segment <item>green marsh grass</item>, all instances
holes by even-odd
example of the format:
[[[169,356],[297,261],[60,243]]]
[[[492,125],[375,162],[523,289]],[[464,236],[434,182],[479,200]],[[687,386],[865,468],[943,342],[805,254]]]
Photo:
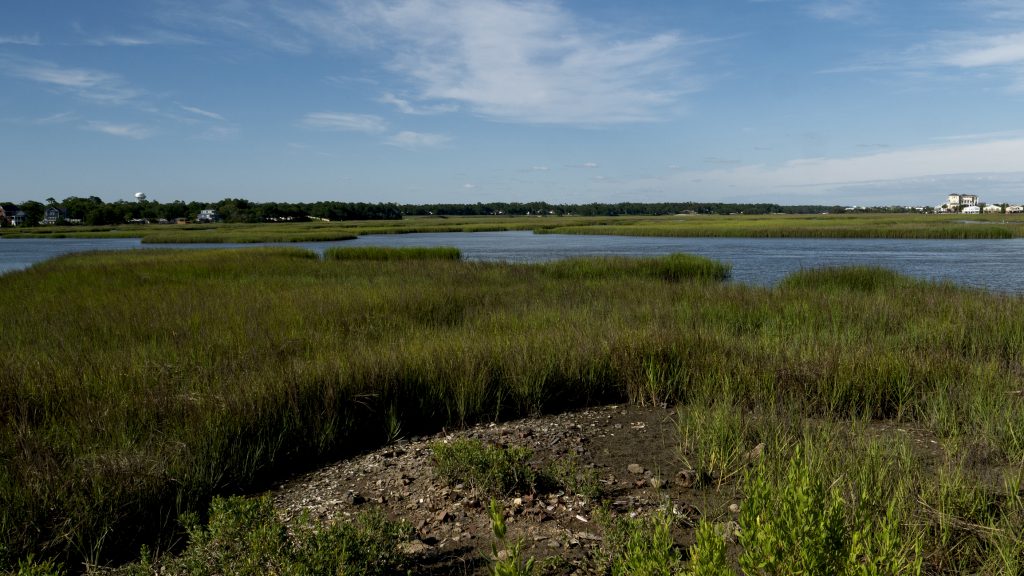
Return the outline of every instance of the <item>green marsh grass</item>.
[[[461,260],[461,250],[451,247],[417,247],[395,248],[373,247],[357,247],[355,248],[332,248],[324,251],[324,259],[329,260],[360,260],[381,261],[404,260]]]
[[[1016,216],[991,216],[883,214],[863,214],[829,215],[765,215],[706,216],[694,215],[653,218],[635,218],[605,225],[591,224],[538,228],[537,233],[578,234],[671,237],[752,237],[775,238],[878,238],[901,239],[1005,239],[1024,236],[1024,220]]]
[[[1024,217],[1018,215],[904,214],[827,214],[823,215],[685,215],[650,217],[632,216],[598,217],[562,216],[469,216],[461,217],[413,216],[398,220],[232,224],[142,225],[132,224],[113,226],[50,226],[0,229],[0,238],[71,238],[136,237],[147,243],[247,243],[329,241],[350,239],[360,235],[455,232],[528,231],[539,233],[677,237],[847,238],[936,239],[1006,239],[1024,236]]]
[[[0,559],[10,568],[31,552],[42,558],[102,562],[133,556],[143,543],[165,548],[179,537],[179,516],[206,509],[212,497],[261,487],[287,473],[381,444],[397,433],[418,434],[464,424],[623,400],[686,404],[724,396],[734,410],[752,411],[786,426],[763,426],[750,419],[746,445],[785,446],[792,420],[907,422],[933,431],[946,447],[985,445],[986,467],[1020,467],[1024,401],[1019,394],[1024,345],[1022,298],[911,280],[891,282],[883,271],[856,271],[855,277],[876,275],[884,289],[864,290],[858,282],[803,281],[774,288],[749,286],[633,273],[635,263],[607,259],[585,264],[586,279],[552,272],[559,264],[479,263],[448,259],[402,260],[320,260],[311,252],[294,248],[256,248],[244,250],[144,251],[68,256],[0,277],[0,291],[18,312],[7,317],[0,338]],[[967,566],[990,562],[995,549],[1012,558],[1014,543],[982,535],[976,544],[952,523],[949,535],[926,533],[927,542],[946,540],[973,552]],[[1000,527],[998,535],[1020,525],[1011,510],[974,518]],[[956,501],[919,492],[938,511]],[[986,487],[986,500],[1003,491]]]

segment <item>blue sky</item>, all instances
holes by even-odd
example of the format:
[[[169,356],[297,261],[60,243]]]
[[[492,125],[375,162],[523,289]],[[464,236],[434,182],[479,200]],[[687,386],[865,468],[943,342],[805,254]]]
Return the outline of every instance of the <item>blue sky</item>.
[[[141,191],[160,201],[242,197],[262,201],[470,202],[543,200],[552,202],[703,201],[876,205],[941,203],[950,192],[977,193],[985,202],[1024,202],[1024,1],[1014,0],[719,0],[713,2],[565,0],[314,0],[134,1],[20,0],[6,3],[0,23],[0,200],[94,195],[113,202]]]

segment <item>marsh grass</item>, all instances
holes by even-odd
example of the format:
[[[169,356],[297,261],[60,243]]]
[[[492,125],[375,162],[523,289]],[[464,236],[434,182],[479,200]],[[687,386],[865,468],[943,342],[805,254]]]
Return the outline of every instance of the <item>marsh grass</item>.
[[[358,247],[356,248],[333,248],[325,250],[323,255],[326,260],[360,260],[381,261],[404,260],[461,260],[461,254],[460,249],[451,247],[417,247],[395,248],[373,247]]]
[[[860,271],[857,282],[807,282],[768,288],[635,274],[630,261],[602,260],[586,264],[587,280],[551,273],[550,266],[463,262],[458,260],[320,260],[308,251],[293,249],[142,251],[68,256],[0,277],[0,291],[13,306],[0,333],[0,554],[6,569],[31,552],[39,557],[99,563],[132,557],[144,543],[163,549],[181,537],[178,517],[205,509],[214,496],[257,488],[288,473],[380,444],[397,434],[418,434],[450,426],[627,400],[697,404],[719,396],[747,416],[744,450],[763,442],[767,453],[783,453],[802,420],[911,423],[932,431],[944,446],[958,447],[963,473],[1021,465],[1024,398],[1020,396],[1024,338],[1021,298],[916,281],[894,281],[883,271]],[[987,484],[980,498],[997,503],[998,513],[975,514],[957,503],[974,497],[908,490],[941,513],[995,529],[966,529],[956,520],[925,534],[926,544],[948,542],[956,559],[929,559],[930,565],[986,566],[997,552],[1013,559],[1012,530],[1020,528],[1019,503]],[[881,461],[864,459],[864,477]],[[876,481],[886,495],[893,482]],[[885,289],[860,290],[863,281]],[[846,445],[830,439],[835,453]]]
[[[878,238],[901,239],[1005,239],[1024,236],[1023,220],[1018,217],[965,216],[957,214],[943,215],[894,215],[874,214],[830,215],[709,216],[683,216],[656,218],[637,218],[609,224],[586,224],[539,228],[536,233],[615,235],[666,237],[752,237],[775,238]]]
[[[0,229],[0,238],[71,238],[138,237],[145,243],[239,243],[296,242],[346,240],[361,235],[449,232],[531,231],[538,233],[680,237],[844,238],[941,239],[1004,239],[1024,236],[1024,217],[1013,215],[828,214],[824,215],[733,215],[729,216],[687,215],[652,217],[628,216],[601,217],[559,216],[485,216],[459,217],[417,216],[391,221],[383,220],[286,223],[86,226],[52,226]]]
[[[617,277],[655,279],[671,281],[694,280],[705,280],[720,281],[729,278],[731,266],[720,262],[693,255],[677,253],[658,258],[594,257],[586,258],[570,258],[542,264],[541,268],[553,277],[577,280],[597,280]]]

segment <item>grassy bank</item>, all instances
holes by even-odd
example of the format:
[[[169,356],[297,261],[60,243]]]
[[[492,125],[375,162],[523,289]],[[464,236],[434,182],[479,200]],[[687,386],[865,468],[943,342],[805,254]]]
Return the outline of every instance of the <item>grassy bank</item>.
[[[966,216],[953,214],[945,215],[916,215],[855,214],[851,215],[820,215],[802,216],[780,215],[758,216],[684,216],[654,219],[642,219],[606,225],[582,225],[547,228],[537,233],[580,234],[598,234],[632,236],[675,237],[753,237],[776,238],[878,238],[901,239],[1006,239],[1024,236],[1024,218],[1012,215]]]
[[[88,226],[57,226],[0,229],[0,238],[76,238],[139,237],[146,243],[241,243],[329,241],[351,239],[359,235],[454,232],[527,231],[542,233],[677,237],[851,238],[934,239],[1004,239],[1024,236],[1024,215],[963,215],[865,214],[831,215],[738,215],[728,216],[684,215],[657,217],[620,216],[610,217],[538,216],[432,217],[418,216],[392,221],[358,221],[290,223]]]
[[[434,257],[414,261],[375,257],[319,260],[307,251],[283,248],[236,251],[165,251],[96,254],[63,258],[0,277],[0,290],[15,307],[0,337],[0,543],[0,557],[9,563],[29,552],[95,562],[134,552],[144,543],[168,546],[182,513],[205,510],[211,496],[253,487],[291,471],[409,434],[485,419],[501,418],[609,401],[705,403],[724,398],[731,414],[782,410],[796,420],[906,422],[930,430],[954,460],[984,459],[985,470],[1019,467],[1024,458],[1024,408],[1019,376],[1024,372],[1024,322],[1020,298],[916,281],[879,270],[801,272],[775,289],[712,282],[728,272],[710,262],[676,256],[642,261],[603,259],[528,265],[477,263]]]

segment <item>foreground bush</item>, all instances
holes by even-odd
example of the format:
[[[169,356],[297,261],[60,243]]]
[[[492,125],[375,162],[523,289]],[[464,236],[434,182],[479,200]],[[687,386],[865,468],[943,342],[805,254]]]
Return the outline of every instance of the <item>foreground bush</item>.
[[[405,559],[397,546],[409,536],[411,530],[406,524],[389,521],[379,513],[365,512],[351,520],[315,527],[308,521],[301,522],[291,535],[278,519],[268,497],[252,498],[233,497],[225,499],[217,498],[211,503],[209,522],[204,527],[193,514],[185,518],[190,544],[181,556],[151,560],[128,566],[118,571],[123,576],[149,576],[156,573],[172,576],[212,576],[226,574],[260,576],[267,574],[303,576],[322,574],[355,574],[371,576],[382,576],[400,573]]]

